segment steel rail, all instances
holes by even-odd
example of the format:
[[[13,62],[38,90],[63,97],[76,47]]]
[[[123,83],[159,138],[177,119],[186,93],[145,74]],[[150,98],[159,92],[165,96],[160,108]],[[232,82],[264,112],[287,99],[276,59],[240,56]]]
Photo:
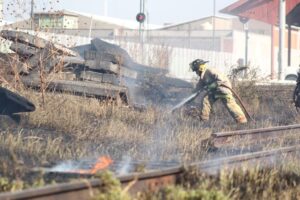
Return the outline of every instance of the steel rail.
[[[280,126],[264,128],[252,129],[240,130],[236,131],[232,131],[213,133],[210,138],[206,141],[207,144],[207,141],[211,147],[217,148],[236,145],[238,143],[240,144],[251,145],[254,143],[268,142],[266,141],[271,140],[277,140],[285,138],[291,134],[287,133],[287,131],[293,130],[300,129],[300,124],[293,124],[295,125]]]
[[[249,161],[257,159],[265,158],[286,153],[290,153],[292,152],[299,151],[300,149],[300,145],[296,145],[294,146],[284,147],[271,150],[259,151],[258,152],[242,154],[233,156],[216,159],[204,162],[196,163],[189,165],[192,167],[197,167],[200,169],[213,169],[213,168],[222,166],[227,165],[235,165],[235,164]]]
[[[212,136],[214,138],[228,137],[237,136],[249,135],[266,133],[273,132],[285,131],[289,130],[300,129],[300,124],[293,124],[295,125],[280,126],[265,128],[251,129],[234,131],[222,132],[217,133],[213,133]]]
[[[184,166],[180,166],[143,173],[135,173],[124,176],[119,176],[117,177],[120,181],[123,187],[130,186],[130,193],[134,194],[139,191],[155,191],[164,186],[176,184],[181,176],[188,170],[194,169],[205,172],[209,172],[213,169],[218,170],[225,166],[228,166],[232,169],[246,162],[265,163],[266,158],[292,153],[300,150],[300,145],[293,146],[275,149],[267,151],[263,151],[227,157],[220,159],[204,161],[191,164],[185,167]],[[0,200],[23,200],[27,199],[42,200],[54,200],[52,199],[61,200],[65,199],[80,200],[85,200],[90,199],[99,193],[99,190],[103,185],[100,180],[94,179],[88,179],[70,183],[65,183],[43,187],[35,189],[30,189],[17,192],[0,194]],[[267,159],[271,162],[275,162],[277,159]],[[263,158],[263,162],[259,161]]]

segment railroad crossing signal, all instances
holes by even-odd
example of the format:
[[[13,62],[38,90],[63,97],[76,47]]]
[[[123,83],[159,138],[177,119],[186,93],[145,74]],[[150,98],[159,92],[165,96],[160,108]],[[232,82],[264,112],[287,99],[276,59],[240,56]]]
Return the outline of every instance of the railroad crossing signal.
[[[136,15],[136,19],[139,23],[143,23],[144,22],[146,17],[144,13],[141,12]]]

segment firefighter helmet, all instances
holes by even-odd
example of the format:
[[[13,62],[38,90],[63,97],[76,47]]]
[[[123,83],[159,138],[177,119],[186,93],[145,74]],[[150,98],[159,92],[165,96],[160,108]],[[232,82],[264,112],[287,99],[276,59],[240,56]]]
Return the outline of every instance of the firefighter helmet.
[[[194,60],[191,64],[190,62],[190,66],[191,70],[195,72],[196,71],[201,71],[201,72],[205,70],[206,66],[205,68],[205,64],[209,62],[210,61],[205,61],[201,59],[198,59]]]

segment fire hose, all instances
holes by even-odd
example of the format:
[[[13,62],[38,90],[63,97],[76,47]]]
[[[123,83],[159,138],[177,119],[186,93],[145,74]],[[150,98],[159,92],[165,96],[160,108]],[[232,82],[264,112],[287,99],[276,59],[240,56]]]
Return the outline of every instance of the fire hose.
[[[255,121],[251,116],[245,106],[242,100],[236,92],[231,88],[223,84],[219,85],[223,87],[224,87],[230,90],[233,94],[238,100],[244,111],[248,119],[252,121]]]

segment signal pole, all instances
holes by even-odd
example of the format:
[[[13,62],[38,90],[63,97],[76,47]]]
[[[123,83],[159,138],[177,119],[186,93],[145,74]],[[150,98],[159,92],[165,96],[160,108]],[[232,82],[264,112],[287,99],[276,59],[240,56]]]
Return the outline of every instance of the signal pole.
[[[139,40],[142,54],[141,59],[143,63],[144,60],[144,37],[143,35],[144,23],[146,16],[144,12],[145,12],[145,0],[140,0],[140,10],[138,14],[136,15],[136,19],[139,23]]]
[[[30,15],[31,19],[31,30],[34,30],[34,0],[31,0],[31,11]]]
[[[213,0],[213,18],[212,22],[213,28],[212,35],[213,39],[212,39],[213,41],[212,44],[213,42],[212,47],[212,51],[215,51],[215,40],[216,26],[215,22],[216,14],[216,0]]]
[[[139,34],[140,42],[143,42],[143,32],[144,24],[144,20],[140,21],[139,22]],[[144,2],[145,4],[144,0],[140,0],[140,13],[144,13],[145,7]]]
[[[279,80],[283,80],[284,64],[284,57],[285,39],[285,33],[286,15],[286,0],[279,0],[279,43],[278,62],[278,76]]]

